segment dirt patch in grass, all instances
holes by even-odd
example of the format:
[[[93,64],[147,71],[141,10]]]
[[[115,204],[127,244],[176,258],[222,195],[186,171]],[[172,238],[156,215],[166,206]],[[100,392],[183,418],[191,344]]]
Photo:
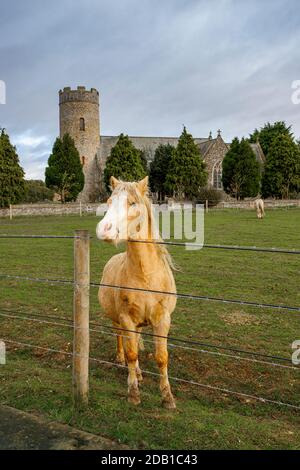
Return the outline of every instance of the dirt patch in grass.
[[[260,321],[254,314],[250,314],[242,311],[235,310],[235,311],[229,313],[223,314],[220,315],[223,321],[228,324],[243,325],[256,325],[260,323]]]

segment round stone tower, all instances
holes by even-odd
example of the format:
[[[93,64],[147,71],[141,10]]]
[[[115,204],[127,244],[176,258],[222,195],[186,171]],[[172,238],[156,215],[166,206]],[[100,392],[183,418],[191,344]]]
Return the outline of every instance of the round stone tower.
[[[99,92],[93,88],[89,90],[82,86],[78,86],[76,90],[72,90],[69,86],[59,91],[59,106],[60,136],[62,138],[64,134],[69,133],[74,140],[79,153],[85,177],[85,183],[84,188],[79,197],[80,201],[87,202],[95,200],[97,196],[97,156],[100,146],[99,100]]]

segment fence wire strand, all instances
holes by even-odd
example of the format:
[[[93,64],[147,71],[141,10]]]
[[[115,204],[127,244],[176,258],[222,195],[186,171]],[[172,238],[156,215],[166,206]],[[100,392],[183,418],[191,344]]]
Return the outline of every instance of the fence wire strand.
[[[296,410],[300,410],[300,406],[280,401],[270,399],[254,395],[236,391],[229,389],[217,386],[202,383],[191,380],[184,379],[173,376],[169,376],[169,379],[182,383],[193,385],[201,388],[208,389],[212,391],[217,391],[221,393],[233,395],[248,399],[254,400],[263,403],[267,403],[280,406],[291,408]],[[8,343],[15,344],[20,346],[37,349],[62,354],[73,357],[74,353],[69,352],[52,348],[48,348],[8,339],[4,338],[2,339]],[[92,357],[88,357],[90,361],[94,361],[99,363],[120,368],[127,369],[127,366],[109,361],[104,360]],[[152,371],[146,370],[141,370],[142,373],[159,377],[161,377],[161,374]],[[75,355],[84,359],[87,356]]]
[[[171,335],[167,336],[158,335],[153,333],[141,331],[140,334],[142,335],[156,337],[184,343],[186,344],[190,344],[194,346],[208,347],[211,348],[225,350],[233,352],[262,357],[271,359],[275,359],[283,361],[290,362],[290,359],[276,355],[270,355],[263,353],[241,349],[232,346],[228,346],[212,344],[189,339],[185,338],[181,338],[175,337]],[[126,332],[137,333],[136,331],[123,328],[115,326],[106,325],[102,323],[95,322],[91,322],[92,324],[97,325],[101,327]]]
[[[0,234],[0,239],[81,239],[81,237],[76,235],[72,236],[58,235],[22,235],[14,234],[10,235],[6,234]],[[92,239],[91,235],[89,238]]]
[[[159,240],[127,240],[132,243],[156,244],[160,245],[177,246],[181,246],[186,247],[188,246],[201,248],[216,249],[229,250],[248,251],[261,252],[285,254],[295,254],[300,255],[300,249],[290,249],[271,247],[242,246],[234,245],[210,244],[202,244],[191,242],[178,242]]]
[[[228,304],[240,305],[261,308],[299,312],[300,314],[300,307],[274,304],[261,303],[250,301],[246,301],[235,299],[227,299],[219,297],[180,293],[174,292],[140,288],[136,287],[124,286],[102,283],[91,282],[89,285],[97,288],[102,287],[114,289],[148,293],[163,295],[174,296],[178,298],[183,299],[217,302]],[[26,281],[56,284],[65,284],[74,285],[74,280],[40,278],[15,275],[11,275],[0,273],[0,278],[13,279]]]
[[[189,246],[201,248],[215,249],[230,250],[262,252],[272,253],[287,254],[295,254],[300,255],[300,249],[292,249],[272,247],[241,246],[237,245],[208,244],[203,244],[191,242],[179,242],[159,240],[128,240],[128,242],[135,243],[157,244],[161,245],[176,246],[180,246],[185,247]],[[7,239],[11,238],[14,239],[23,238],[28,239],[32,238],[41,239],[49,239],[53,238],[62,239],[70,239],[81,238],[77,236],[49,235],[30,235],[8,234],[0,234],[0,239]],[[90,239],[94,238],[90,236]]]
[[[132,291],[145,292],[157,294],[174,296],[178,298],[194,300],[200,300],[217,302],[250,306],[261,308],[270,308],[287,310],[300,312],[300,307],[272,304],[259,303],[250,301],[246,301],[231,299],[226,299],[218,297],[196,295],[192,294],[177,293],[173,292],[163,291],[151,289],[146,289],[134,287],[122,286],[115,285],[102,283],[91,283],[90,286],[93,287],[104,287],[121,290],[127,290]]]

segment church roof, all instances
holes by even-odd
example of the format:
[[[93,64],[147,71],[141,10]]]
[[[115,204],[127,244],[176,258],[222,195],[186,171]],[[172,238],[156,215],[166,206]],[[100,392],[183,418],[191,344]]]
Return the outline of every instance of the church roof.
[[[202,157],[204,157],[211,147],[216,143],[217,139],[203,139],[203,141],[199,143],[201,153]]]
[[[148,160],[153,160],[155,151],[158,146],[162,144],[164,145],[169,144],[175,146],[177,146],[179,138],[177,137],[154,137],[132,136],[128,136],[136,148],[144,151]],[[100,151],[101,159],[105,161],[110,154],[112,148],[116,143],[119,137],[120,136],[100,136]],[[202,155],[203,155],[201,147],[207,142],[212,142],[216,139],[209,140],[208,138],[194,138],[194,141],[199,144]]]
[[[152,136],[147,137],[141,136],[128,136],[136,148],[144,151],[146,156],[147,160],[152,161],[157,147],[162,144],[164,145],[169,144],[175,146],[178,144],[179,137],[158,137]],[[117,143],[119,136],[100,136],[100,158],[104,163],[109,155],[110,155],[112,147]],[[199,146],[202,157],[205,158],[211,148],[217,141],[218,138],[194,138],[194,140]],[[265,157],[259,142],[255,143],[251,143],[250,145],[259,163],[265,163]],[[231,143],[226,143],[229,150]]]

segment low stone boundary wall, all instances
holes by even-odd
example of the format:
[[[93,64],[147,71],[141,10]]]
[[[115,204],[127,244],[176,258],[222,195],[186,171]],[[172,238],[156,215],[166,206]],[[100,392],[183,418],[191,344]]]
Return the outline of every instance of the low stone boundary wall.
[[[272,208],[277,208],[300,207],[300,199],[294,200],[279,200],[268,199],[264,200],[265,209]],[[224,209],[224,208],[243,209],[254,209],[253,200],[244,200],[242,201],[236,201],[232,202],[224,201],[220,202],[215,208]]]
[[[50,203],[48,204],[32,204],[16,205],[11,207],[12,217],[21,216],[62,215],[80,215],[80,213],[85,214],[96,214],[96,210],[100,203],[83,204],[75,203],[65,204],[57,203]],[[10,208],[6,209],[0,209],[0,217],[10,217]]]
[[[81,204],[77,203],[59,204],[61,203],[51,203],[47,204],[28,204],[12,206],[11,212],[12,218],[18,216],[32,216],[65,215],[96,214],[97,208],[99,207],[100,203]],[[253,201],[248,200],[239,202],[237,201],[233,202],[223,201],[212,209],[225,209],[229,208],[236,209],[253,209]],[[298,200],[265,200],[265,208],[279,208],[300,207],[300,199]],[[10,209],[0,209],[0,217],[10,217]]]

